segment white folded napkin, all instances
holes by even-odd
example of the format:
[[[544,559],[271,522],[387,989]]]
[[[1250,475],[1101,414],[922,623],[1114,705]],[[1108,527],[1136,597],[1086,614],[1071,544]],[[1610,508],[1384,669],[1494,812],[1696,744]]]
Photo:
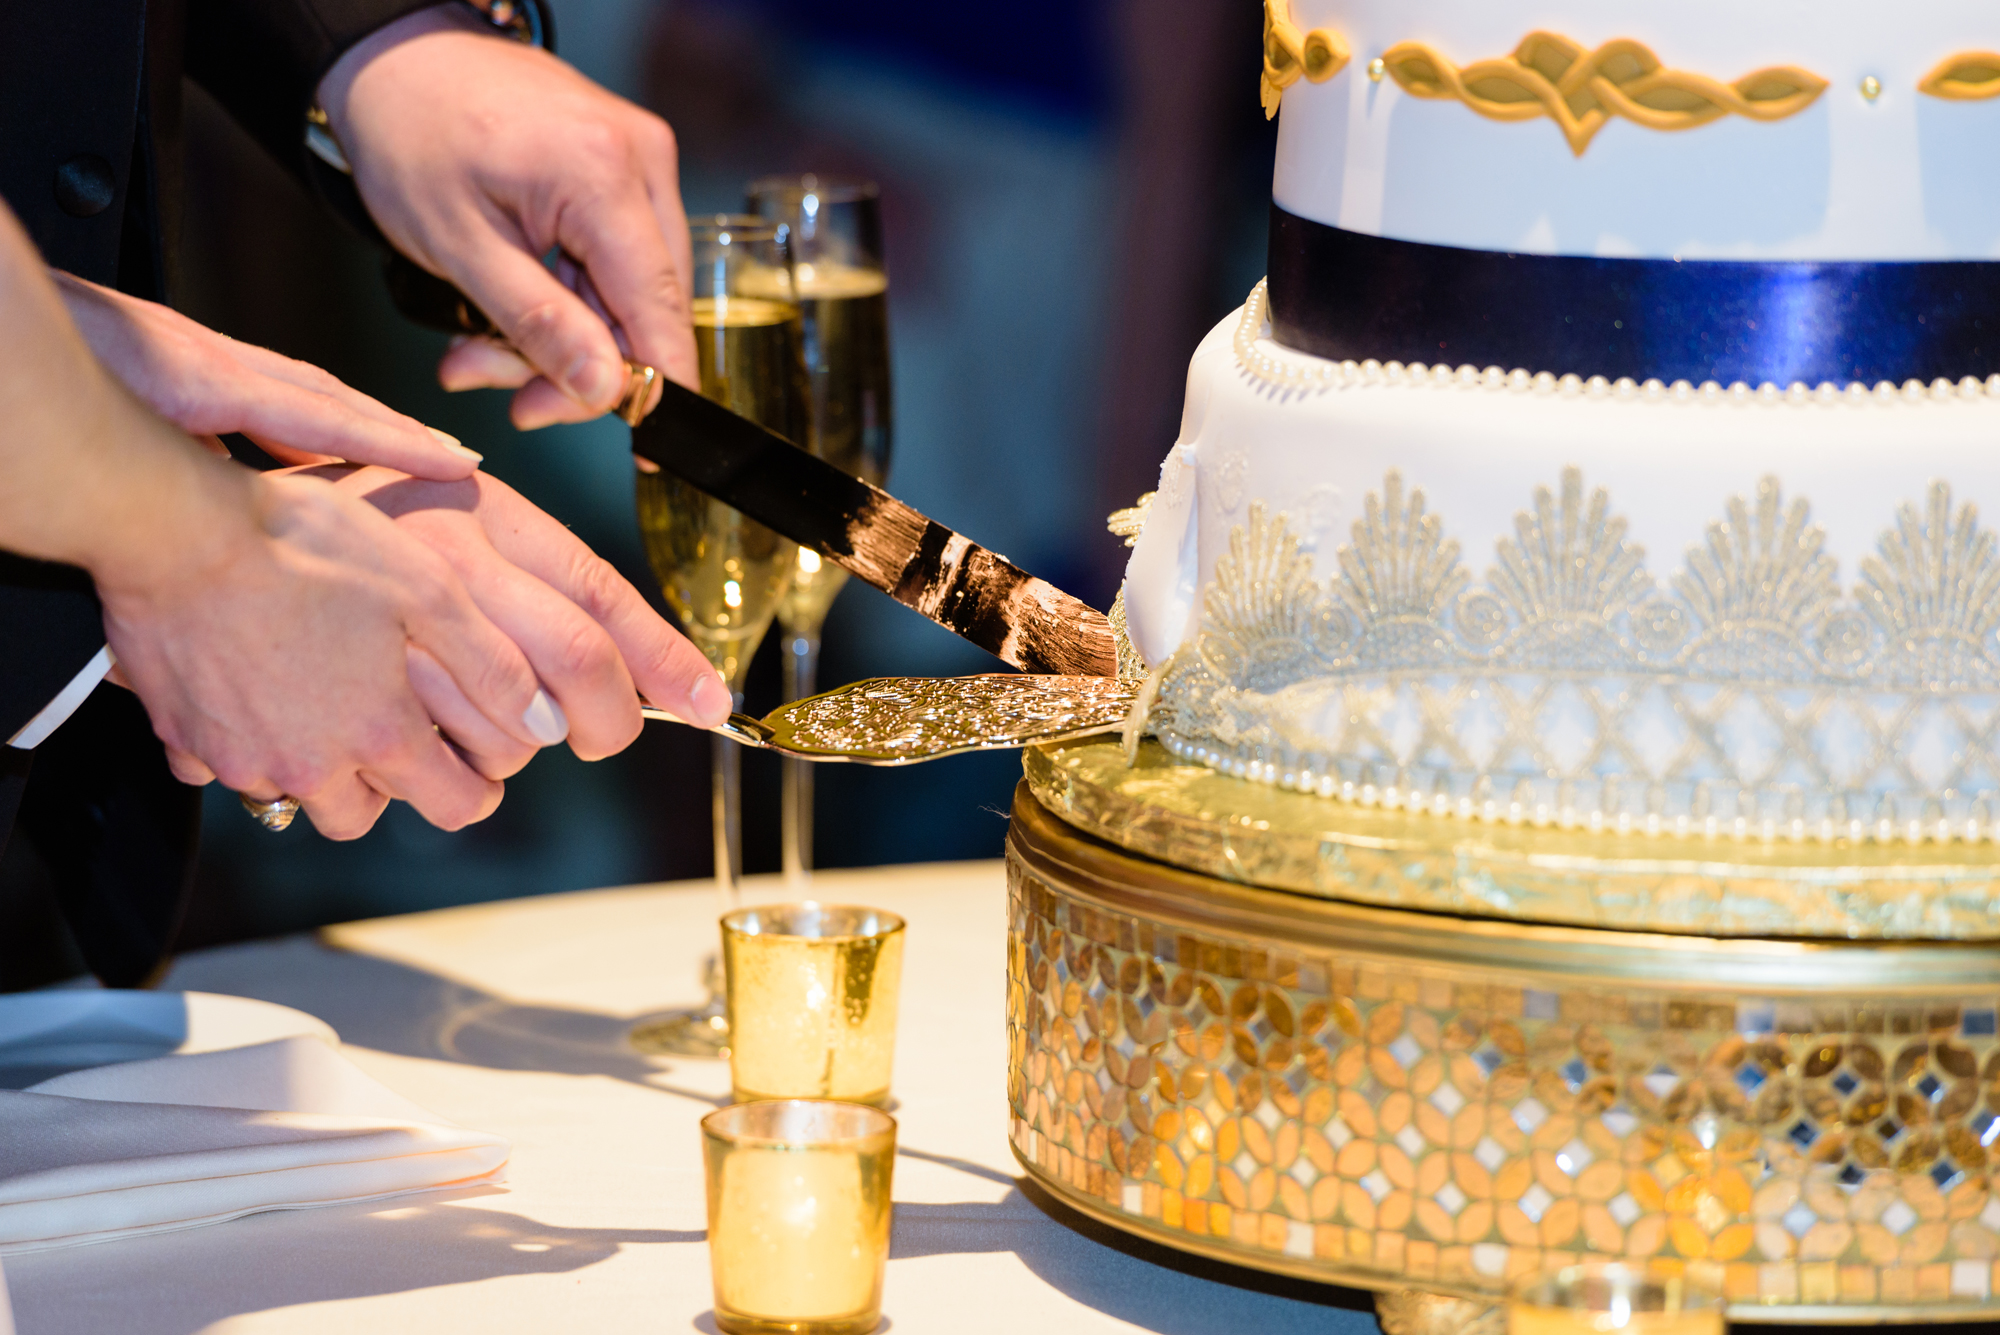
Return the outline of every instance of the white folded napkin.
[[[0,1090],[0,1254],[69,1246],[217,1222],[264,1210],[313,1207],[498,1179],[511,1150],[504,1138],[459,1128],[409,1102],[368,1077],[316,1037],[295,1037],[219,1052],[169,1056],[72,1072],[19,1092]]]

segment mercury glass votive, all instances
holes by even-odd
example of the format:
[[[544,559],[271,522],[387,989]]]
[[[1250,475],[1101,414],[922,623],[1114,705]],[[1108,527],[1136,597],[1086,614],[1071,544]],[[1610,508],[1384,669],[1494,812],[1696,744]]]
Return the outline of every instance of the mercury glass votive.
[[[817,1100],[783,1100],[739,1104],[713,1112],[702,1120],[710,1252],[717,1328],[730,1335],[864,1335],[880,1325],[882,1281],[890,1242],[896,1123],[885,1111],[859,1104]]]
[[[1527,1281],[1515,1289],[1508,1306],[1508,1335],[1597,1335],[1602,1332],[1629,1332],[1633,1335],[1724,1335],[1724,1304],[1719,1294],[1673,1271],[1611,1262],[1595,1262],[1566,1268],[1551,1275]]]
[[[869,908],[801,903],[738,910],[722,918],[729,1010],[732,1020],[731,1067],[737,1101],[804,1098],[833,1099],[879,1105],[889,1099],[905,923],[896,915]]]

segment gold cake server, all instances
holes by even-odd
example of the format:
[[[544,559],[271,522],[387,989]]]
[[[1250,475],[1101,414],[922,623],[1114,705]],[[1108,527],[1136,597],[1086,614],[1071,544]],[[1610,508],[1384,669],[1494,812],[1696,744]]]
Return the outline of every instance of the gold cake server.
[[[1122,726],[1139,691],[1139,684],[1101,676],[996,673],[954,678],[878,678],[864,680],[781,707],[761,719],[738,713],[713,730],[747,746],[813,761],[842,761],[881,766],[905,765],[975,751],[1018,748],[1036,742],[1069,740]],[[646,704],[643,711],[648,719],[686,722],[667,711]]]

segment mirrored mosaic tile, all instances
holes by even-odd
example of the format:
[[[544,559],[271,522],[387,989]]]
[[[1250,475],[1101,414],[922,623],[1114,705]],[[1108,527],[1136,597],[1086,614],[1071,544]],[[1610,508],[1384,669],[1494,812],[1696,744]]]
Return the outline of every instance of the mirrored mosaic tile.
[[[1874,1306],[1885,1310],[1992,1304],[2000,1275],[2000,1040],[1992,1030],[2000,996],[1748,999],[1628,985],[1550,990],[1520,987],[1499,970],[1303,954],[1223,931],[1188,932],[1113,911],[1082,893],[1048,883],[1010,856],[1008,1028],[1013,1145],[1035,1174],[1096,1209],[1209,1253],[1353,1284],[1497,1293],[1518,1277],[1594,1255],[1637,1257],[1702,1274],[1742,1306]]]

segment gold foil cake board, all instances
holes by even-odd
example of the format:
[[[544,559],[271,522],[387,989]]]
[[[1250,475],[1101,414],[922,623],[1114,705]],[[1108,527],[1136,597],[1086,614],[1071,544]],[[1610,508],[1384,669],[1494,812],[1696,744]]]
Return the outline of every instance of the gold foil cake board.
[[[1229,777],[1201,765],[1182,763],[1149,739],[1129,767],[1118,739],[1109,735],[1030,747],[1025,753],[1026,778],[1038,801],[1071,825],[1138,854],[1229,881],[1360,903],[1504,919],[1710,936],[1979,940],[2000,938],[2000,853],[1991,844],[1851,845],[1611,834],[1493,824],[1358,806]]]

